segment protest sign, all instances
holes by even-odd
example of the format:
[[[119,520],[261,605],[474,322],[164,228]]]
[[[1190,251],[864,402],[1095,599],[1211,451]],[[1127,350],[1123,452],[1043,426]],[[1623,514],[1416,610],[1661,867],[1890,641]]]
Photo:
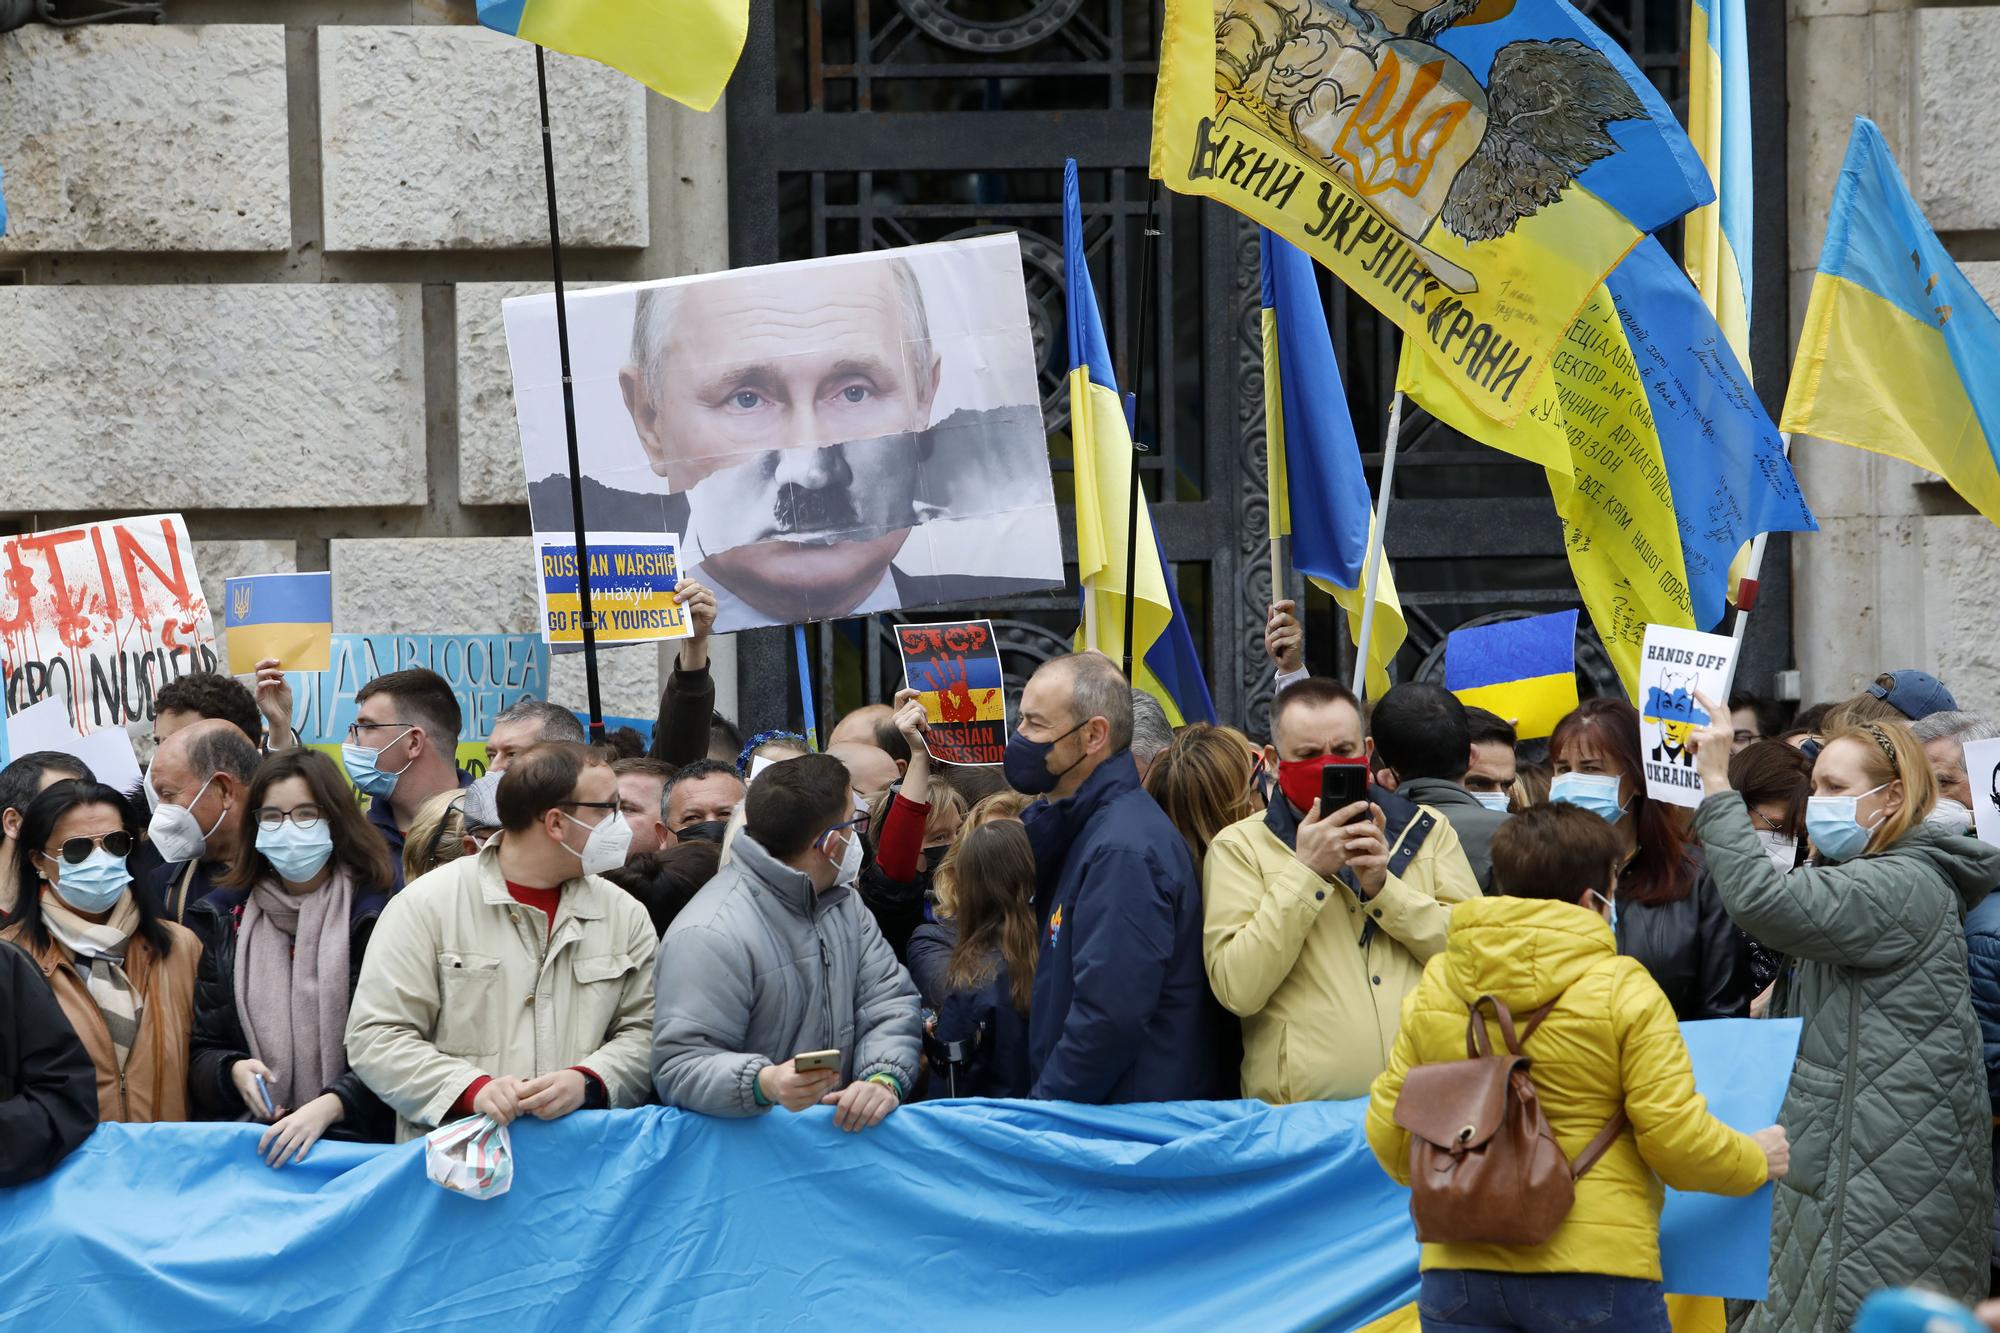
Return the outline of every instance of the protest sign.
[[[1446,639],[1445,684],[1466,706],[1483,708],[1512,723],[1520,740],[1547,738],[1561,718],[1578,705],[1574,647],[1578,612],[1572,611],[1505,621],[1455,630]]]
[[[1970,790],[1977,836],[1990,844],[2000,846],[2000,739],[1967,742],[1963,747],[1963,761]]]
[[[324,672],[286,673],[294,692],[292,724],[300,743],[324,750],[336,756],[357,713],[355,695],[368,681],[388,672],[420,666],[438,673],[450,684],[461,708],[462,724],[457,746],[458,765],[477,774],[485,771],[485,743],[497,715],[524,698],[546,698],[549,650],[536,634],[341,634],[332,635],[330,668]]]
[[[1649,623],[1645,630],[1640,669],[1641,747],[1648,797],[1687,807],[1699,806],[1702,798],[1701,782],[1688,743],[1692,731],[1711,720],[1694,698],[1698,692],[1719,704],[1726,699],[1734,668],[1735,642],[1729,637]]]
[[[231,577],[225,580],[225,641],[229,659],[239,674],[249,674],[261,660],[275,659],[283,670],[322,671],[330,668],[332,621],[332,589],[330,572]]]
[[[97,780],[124,793],[141,783],[141,773],[130,734],[122,727],[103,727],[84,737],[73,728],[64,699],[51,696],[18,712],[6,719],[5,759],[38,751],[50,751],[71,755],[85,764]]]
[[[929,725],[924,735],[926,748],[935,760],[964,765],[997,764],[1003,762],[1007,738],[1001,664],[990,620],[897,625],[897,638],[909,687],[918,691]]]
[[[590,579],[595,642],[599,646],[686,638],[693,632],[689,616],[673,599],[680,576],[676,533],[591,533],[589,537]],[[543,640],[560,652],[579,650],[583,637],[574,530],[564,533],[536,533],[535,540],[539,569],[537,581]]]
[[[631,539],[677,542],[678,571],[716,591],[718,633],[986,598],[1061,585],[1064,567],[1018,239],[1009,234],[568,293],[567,319],[584,513],[591,548]],[[512,298],[503,305],[533,530],[561,543],[575,526],[553,295]]]
[[[78,735],[153,719],[153,698],[159,687],[187,673],[215,670],[217,653],[209,606],[201,590],[184,521],[179,514],[157,514],[0,538],[0,678],[4,679],[5,712],[11,715],[44,698],[61,697]]]

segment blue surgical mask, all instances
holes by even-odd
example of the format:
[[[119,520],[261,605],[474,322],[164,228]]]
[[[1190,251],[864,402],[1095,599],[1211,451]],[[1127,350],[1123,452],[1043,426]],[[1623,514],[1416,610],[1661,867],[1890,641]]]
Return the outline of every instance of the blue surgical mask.
[[[275,829],[258,828],[255,840],[256,847],[282,879],[292,883],[303,883],[312,879],[330,859],[333,848],[330,828],[323,820],[313,828],[304,829],[287,819]]]
[[[1550,802],[1571,804],[1597,815],[1609,823],[1616,823],[1625,815],[1625,807],[1619,797],[1620,780],[1616,775],[1567,772],[1556,776],[1551,785]]]
[[[1497,812],[1506,813],[1510,807],[1510,793],[1502,791],[1474,791],[1469,793],[1484,808]]]
[[[131,882],[125,859],[112,854],[100,847],[94,849],[82,863],[60,862],[60,880],[51,886],[62,900],[78,911],[95,914],[108,911],[117,903]]]
[[[1859,800],[1881,790],[1887,783],[1855,796],[1812,796],[1807,803],[1806,830],[1814,846],[1825,860],[1836,863],[1847,861],[1864,850],[1880,817],[1871,825],[1860,824],[1856,813]]]
[[[392,793],[404,768],[388,773],[377,767],[382,748],[371,748],[348,742],[341,746],[343,766],[350,780],[360,792],[371,797],[386,798]],[[413,728],[408,728],[389,742],[391,746],[408,734]]]

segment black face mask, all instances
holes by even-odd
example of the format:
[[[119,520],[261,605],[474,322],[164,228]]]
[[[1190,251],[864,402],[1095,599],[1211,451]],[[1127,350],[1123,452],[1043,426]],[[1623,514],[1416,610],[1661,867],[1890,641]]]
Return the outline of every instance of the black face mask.
[[[925,873],[934,874],[942,860],[949,850],[948,846],[925,848],[921,851],[922,867]]]
[[[703,841],[719,845],[723,843],[727,824],[727,820],[711,820],[691,824],[676,831],[676,837],[680,842]]]

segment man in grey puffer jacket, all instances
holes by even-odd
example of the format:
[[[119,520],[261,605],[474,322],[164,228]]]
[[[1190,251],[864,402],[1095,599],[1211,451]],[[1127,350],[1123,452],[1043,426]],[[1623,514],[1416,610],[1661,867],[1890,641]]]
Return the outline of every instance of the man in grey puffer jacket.
[[[654,1085],[663,1104],[717,1116],[750,1116],[777,1104],[796,1112],[821,1103],[836,1105],[835,1124],[848,1131],[871,1127],[913,1093],[918,1071],[921,1040],[918,991],[852,887],[861,865],[863,817],[854,817],[847,768],[829,755],[807,755],[769,767],[746,793],[744,827],[731,845],[731,861],[678,914],[658,950],[652,1059]],[[794,1056],[821,1050],[838,1050],[838,1068],[799,1070]]]

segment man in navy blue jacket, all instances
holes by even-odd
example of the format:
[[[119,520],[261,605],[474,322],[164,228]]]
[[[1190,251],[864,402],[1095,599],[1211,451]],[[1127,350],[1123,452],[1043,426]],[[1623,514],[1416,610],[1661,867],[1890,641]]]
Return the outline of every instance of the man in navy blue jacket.
[[[1141,785],[1130,749],[1133,721],[1130,685],[1109,658],[1093,653],[1059,658],[1040,667],[1025,689],[1005,762],[1006,776],[1015,789],[1047,797],[1023,813],[1037,863],[1036,903],[1042,936],[1030,1014],[1030,1069],[1036,1098],[1101,1103],[1235,1096],[1220,1050],[1222,1012],[1210,994],[1201,953],[1203,911],[1198,878],[1185,842]]]

